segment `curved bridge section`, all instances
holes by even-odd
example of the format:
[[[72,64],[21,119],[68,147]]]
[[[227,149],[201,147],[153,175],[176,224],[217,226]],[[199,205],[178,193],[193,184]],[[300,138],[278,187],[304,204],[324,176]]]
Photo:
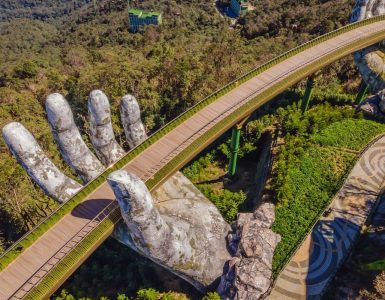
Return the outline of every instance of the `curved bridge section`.
[[[112,191],[105,180],[112,171],[123,168],[136,174],[146,183],[150,190],[154,190],[176,171],[182,167],[201,151],[230,128],[280,93],[318,70],[351,53],[385,39],[385,16],[380,16],[350,25],[328,34],[292,50],[246,74],[215,93],[185,113],[149,138],[146,142],[136,148],[92,182],[77,195],[61,207],[41,224],[7,251],[1,258],[2,268],[0,275],[0,299],[45,298],[55,291],[72,273],[112,232],[114,227],[120,220],[119,210]]]

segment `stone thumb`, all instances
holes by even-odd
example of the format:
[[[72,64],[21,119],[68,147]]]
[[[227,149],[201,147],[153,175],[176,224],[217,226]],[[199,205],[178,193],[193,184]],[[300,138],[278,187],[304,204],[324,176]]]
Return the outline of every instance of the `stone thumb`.
[[[154,205],[152,197],[144,182],[137,176],[124,170],[120,170],[112,173],[108,176],[107,181],[113,190],[120,207],[123,218],[128,227],[132,239],[140,251],[148,255],[156,253],[164,246],[170,235],[170,229]]]

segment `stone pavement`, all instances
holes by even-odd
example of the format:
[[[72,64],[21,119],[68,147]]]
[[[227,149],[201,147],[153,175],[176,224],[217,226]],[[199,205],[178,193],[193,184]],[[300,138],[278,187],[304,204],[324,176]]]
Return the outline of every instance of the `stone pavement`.
[[[355,241],[360,234],[361,227],[365,222],[383,189],[385,176],[385,136],[381,136],[365,150],[357,163],[354,167],[340,190],[336,195],[330,205],[331,210],[330,214],[321,217],[311,232],[278,277],[276,283],[267,299],[320,299],[322,294],[349,253]]]

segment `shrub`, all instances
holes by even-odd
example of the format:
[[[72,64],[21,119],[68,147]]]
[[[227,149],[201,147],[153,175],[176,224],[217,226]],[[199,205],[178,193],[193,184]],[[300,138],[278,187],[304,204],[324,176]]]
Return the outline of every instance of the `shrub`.
[[[32,78],[36,76],[38,72],[38,67],[35,62],[30,61],[26,61],[15,69],[15,73],[17,77],[21,79]]]
[[[159,298],[161,294],[157,291],[154,289],[150,288],[148,289],[141,289],[137,292],[137,296],[138,300],[155,300],[159,299]]]
[[[207,184],[198,185],[198,187],[203,194],[210,200],[211,200],[221,213],[224,218],[228,223],[234,221],[237,215],[240,205],[243,204],[246,199],[246,196],[244,192],[232,192],[225,189],[215,190],[211,185]]]
[[[202,299],[203,300],[219,300],[221,299],[218,293],[214,292],[210,292],[206,294]]]

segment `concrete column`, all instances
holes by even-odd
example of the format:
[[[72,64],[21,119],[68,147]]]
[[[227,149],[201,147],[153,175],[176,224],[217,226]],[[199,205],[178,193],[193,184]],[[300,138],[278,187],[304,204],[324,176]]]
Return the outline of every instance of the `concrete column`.
[[[230,152],[231,150],[231,154],[229,165],[228,175],[231,177],[235,176],[237,166],[238,154],[239,150],[240,138],[241,130],[242,126],[236,125],[232,130],[232,134],[231,147]]]
[[[358,104],[358,105],[362,103],[362,102],[365,98],[368,91],[368,86],[364,80],[363,79],[360,85],[359,90],[359,91],[356,98],[355,103]]]

